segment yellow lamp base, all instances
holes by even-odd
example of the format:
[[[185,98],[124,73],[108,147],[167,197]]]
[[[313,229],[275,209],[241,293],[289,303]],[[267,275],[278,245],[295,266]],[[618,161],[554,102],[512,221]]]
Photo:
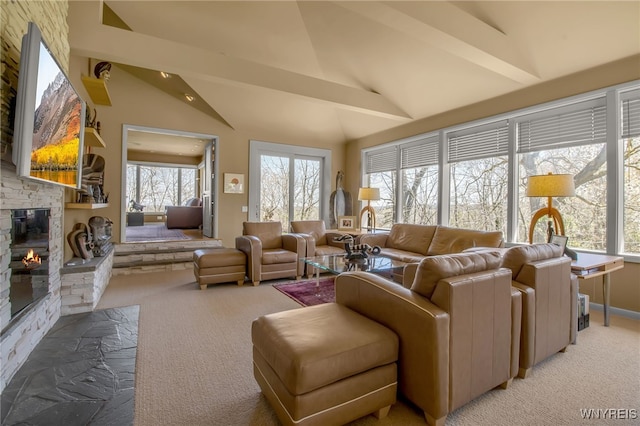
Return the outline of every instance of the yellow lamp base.
[[[540,209],[536,211],[532,218],[529,229],[529,243],[532,244],[533,240],[534,228],[539,219],[546,215],[548,215],[550,221],[552,220],[554,224],[555,233],[558,235],[564,235],[564,224],[561,216],[558,210],[553,207],[546,207]],[[548,234],[548,238],[550,237]]]

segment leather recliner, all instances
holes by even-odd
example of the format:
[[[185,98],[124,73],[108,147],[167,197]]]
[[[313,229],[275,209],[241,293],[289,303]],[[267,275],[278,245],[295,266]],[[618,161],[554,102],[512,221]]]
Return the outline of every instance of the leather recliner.
[[[571,259],[563,255],[562,248],[555,244],[535,244],[510,247],[504,251],[502,266],[512,271],[512,286],[522,292],[523,310],[519,367],[519,378],[526,378],[532,367],[555,353],[564,352],[568,345],[575,341],[577,332],[577,317],[578,290],[577,277],[571,273]]]
[[[324,220],[305,220],[303,221],[291,221],[291,227],[292,231],[301,235],[306,239],[306,257],[320,256],[338,254],[345,254],[345,241],[335,241],[335,239],[348,234],[340,232],[327,231]],[[307,265],[307,274],[310,278],[314,274],[315,270],[312,266]]]
[[[399,336],[400,346],[398,363],[399,369],[398,376],[399,392],[424,411],[428,425],[444,425],[447,414],[496,386],[507,387],[518,372],[522,302],[521,293],[511,286],[511,272],[501,266],[500,253],[484,252],[436,256],[422,259],[410,290],[380,276],[365,272],[349,272],[341,274],[335,280],[337,302],[389,328]]]
[[[258,285],[260,281],[280,278],[293,277],[298,280],[302,277],[304,270],[304,263],[298,260],[305,256],[305,238],[296,234],[282,234],[282,222],[243,222],[243,235],[236,238],[236,248],[244,252],[247,258],[247,276],[254,286]]]

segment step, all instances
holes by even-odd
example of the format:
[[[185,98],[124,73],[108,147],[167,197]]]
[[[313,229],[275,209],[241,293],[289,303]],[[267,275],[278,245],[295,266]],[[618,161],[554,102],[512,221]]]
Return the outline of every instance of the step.
[[[213,239],[195,240],[162,242],[130,243],[116,244],[113,262],[112,275],[125,275],[137,273],[157,272],[190,269],[193,264],[193,252],[198,249],[217,248],[223,247],[221,241]]]

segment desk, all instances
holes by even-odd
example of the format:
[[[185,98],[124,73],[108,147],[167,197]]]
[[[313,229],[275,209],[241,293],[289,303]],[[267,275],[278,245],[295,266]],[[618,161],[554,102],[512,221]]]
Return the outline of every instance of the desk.
[[[583,253],[579,253],[577,260],[572,261],[571,268],[573,273],[580,279],[585,280],[603,276],[603,296],[604,318],[604,326],[609,326],[610,285],[610,273],[624,267],[624,259],[619,256],[614,256]]]

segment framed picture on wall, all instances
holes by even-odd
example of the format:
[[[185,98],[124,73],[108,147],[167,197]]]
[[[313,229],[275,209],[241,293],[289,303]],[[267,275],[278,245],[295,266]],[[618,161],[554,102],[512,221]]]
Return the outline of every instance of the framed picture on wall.
[[[338,229],[341,230],[347,231],[351,230],[355,230],[356,226],[356,217],[354,216],[339,216],[338,219]]]
[[[244,193],[244,174],[228,173],[224,173],[224,193],[229,193],[240,194]]]

